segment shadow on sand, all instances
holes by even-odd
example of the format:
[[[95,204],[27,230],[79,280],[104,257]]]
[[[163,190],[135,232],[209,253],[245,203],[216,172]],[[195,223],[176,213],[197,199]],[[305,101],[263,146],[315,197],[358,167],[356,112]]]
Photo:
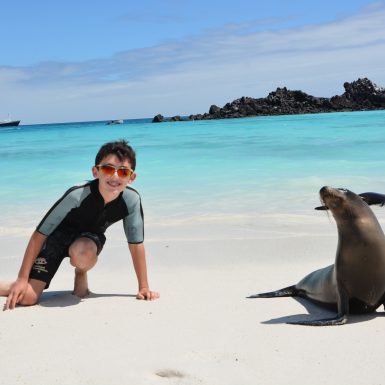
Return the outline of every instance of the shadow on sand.
[[[84,299],[78,297],[73,295],[71,291],[48,291],[43,293],[40,298],[39,305],[45,307],[63,307],[76,305],[80,303]],[[125,297],[136,298],[136,295],[130,294],[100,294],[91,292],[88,296],[83,298],[88,300],[89,299],[105,297]]]
[[[317,320],[321,319],[330,318],[336,315],[336,311],[333,311],[327,308],[322,307],[308,300],[302,298],[296,297],[291,297],[295,300],[301,304],[306,310],[309,314],[299,314],[281,317],[261,322],[263,324],[279,324],[302,321]],[[348,319],[348,323],[351,324],[368,321],[378,317],[382,317],[385,316],[385,312],[372,312],[374,313],[355,315],[349,315]],[[284,298],[287,300],[289,298]]]

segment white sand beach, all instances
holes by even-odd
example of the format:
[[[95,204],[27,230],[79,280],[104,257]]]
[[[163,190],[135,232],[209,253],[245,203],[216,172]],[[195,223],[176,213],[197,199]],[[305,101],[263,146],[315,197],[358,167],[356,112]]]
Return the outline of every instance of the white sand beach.
[[[246,299],[249,294],[277,289],[295,283],[307,273],[333,262],[337,240],[334,220],[319,212],[310,212],[306,215],[201,218],[163,223],[153,221],[147,225],[146,243],[150,282],[153,289],[162,293],[159,301],[149,302],[135,300],[136,280],[120,226],[114,225],[107,232],[108,241],[97,265],[89,275],[90,288],[94,294],[82,301],[71,295],[73,273],[68,261],[64,262],[48,290],[44,293],[39,305],[2,312],[0,319],[1,366],[0,385],[50,385],[195,384],[219,385],[336,384],[385,384],[382,371],[385,322],[382,308],[371,316],[351,316],[348,324],[337,327],[312,327],[288,325],[287,320],[324,317],[326,311],[294,298],[263,299]],[[14,279],[27,238],[25,233],[7,234],[1,233],[2,252],[1,271],[3,278]],[[384,223],[385,209],[375,208],[376,213]]]

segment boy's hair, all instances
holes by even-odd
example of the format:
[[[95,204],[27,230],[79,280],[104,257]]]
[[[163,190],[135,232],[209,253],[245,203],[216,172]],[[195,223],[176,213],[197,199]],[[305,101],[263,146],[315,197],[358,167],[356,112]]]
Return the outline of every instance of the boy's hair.
[[[136,164],[136,156],[135,152],[131,146],[130,146],[126,140],[122,139],[117,141],[105,143],[99,150],[96,156],[95,161],[95,165],[97,165],[106,157],[112,154],[117,156],[120,161],[128,160],[130,162],[132,170],[135,170]]]

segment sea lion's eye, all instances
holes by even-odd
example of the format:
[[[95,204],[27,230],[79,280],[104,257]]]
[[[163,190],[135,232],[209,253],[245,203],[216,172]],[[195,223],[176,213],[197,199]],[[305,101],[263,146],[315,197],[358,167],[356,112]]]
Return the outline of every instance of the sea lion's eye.
[[[338,190],[345,193],[349,191],[348,190],[344,188],[338,188]]]

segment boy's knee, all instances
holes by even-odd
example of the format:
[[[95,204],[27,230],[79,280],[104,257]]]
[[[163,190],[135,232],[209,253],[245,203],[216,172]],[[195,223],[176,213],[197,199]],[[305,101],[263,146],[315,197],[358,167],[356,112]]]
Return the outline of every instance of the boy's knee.
[[[96,264],[97,260],[97,248],[95,243],[91,240],[82,238],[82,239],[77,241],[72,245],[69,250],[70,261],[71,265],[82,270],[88,270]]]
[[[42,281],[33,279],[29,279],[29,285],[23,297],[18,303],[19,305],[28,306],[36,305],[37,304],[42,293],[46,286],[46,283]]]
[[[18,304],[20,305],[27,306],[32,306],[37,304],[40,296],[35,293],[27,293]]]
[[[71,265],[81,270],[82,270],[86,271],[90,269],[95,265],[97,261],[97,257],[96,254],[88,254],[90,255],[84,254],[80,254],[82,255],[76,255],[70,258],[70,261]]]

